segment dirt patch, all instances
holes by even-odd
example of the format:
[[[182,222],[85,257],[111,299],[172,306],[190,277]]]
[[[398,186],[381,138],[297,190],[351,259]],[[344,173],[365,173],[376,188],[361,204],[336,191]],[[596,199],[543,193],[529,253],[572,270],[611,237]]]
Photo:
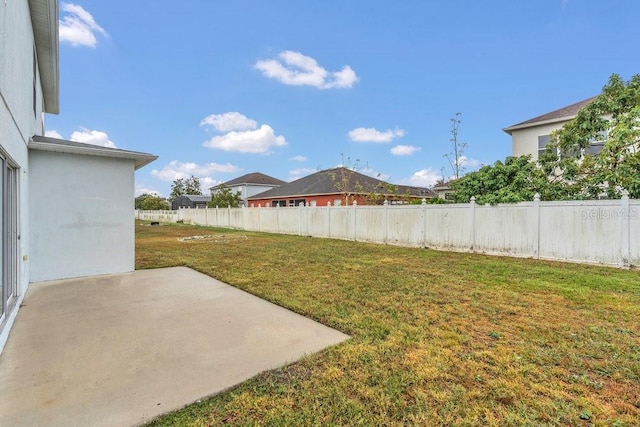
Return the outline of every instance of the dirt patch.
[[[243,240],[248,240],[248,237],[245,235],[236,235],[214,234],[209,235],[198,235],[179,238],[178,241],[188,243],[227,243],[232,241]]]

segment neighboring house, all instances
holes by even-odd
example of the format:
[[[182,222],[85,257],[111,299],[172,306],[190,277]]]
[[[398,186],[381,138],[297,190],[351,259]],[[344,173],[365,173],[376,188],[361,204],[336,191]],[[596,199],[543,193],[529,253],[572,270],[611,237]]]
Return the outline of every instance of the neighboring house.
[[[438,198],[446,200],[452,200],[452,196],[455,191],[451,188],[451,184],[456,181],[456,178],[448,181],[438,184],[432,187],[432,191],[436,194]]]
[[[57,114],[59,107],[58,2],[54,0],[0,1],[0,125],[0,197],[2,209],[0,224],[0,346],[2,350],[30,282],[53,280],[95,275],[134,271],[134,172],[157,158],[148,154],[109,148],[44,137],[44,113]]]
[[[255,195],[280,186],[287,182],[278,179],[258,172],[253,173],[250,173],[210,188],[212,194],[215,194],[223,186],[230,189],[232,194],[240,193],[241,201],[241,206],[246,206],[247,199]]]
[[[360,205],[379,203],[386,199],[390,203],[405,203],[411,200],[431,199],[436,195],[428,188],[398,185],[394,185],[359,173],[346,168],[337,168],[320,171],[248,198],[247,202],[249,207],[279,207],[304,205],[309,206],[343,205],[355,201]]]
[[[175,198],[171,203],[171,209],[176,210],[184,208],[204,208],[207,206],[207,202],[211,201],[211,196],[195,195],[182,195]]]
[[[576,117],[579,110],[593,101],[597,97],[593,97],[576,103],[525,121],[502,129],[507,133],[512,136],[512,156],[531,155],[532,160],[538,160],[541,154],[545,149],[550,140],[550,136],[553,131],[559,129],[567,122]],[[602,142],[594,141],[589,152],[596,155],[602,148]]]

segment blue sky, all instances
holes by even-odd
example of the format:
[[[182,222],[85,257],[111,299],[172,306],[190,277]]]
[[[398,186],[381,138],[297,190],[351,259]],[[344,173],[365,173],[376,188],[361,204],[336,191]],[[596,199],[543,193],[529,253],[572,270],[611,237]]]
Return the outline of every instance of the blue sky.
[[[159,159],[136,173],[136,193],[153,192],[168,196],[173,179],[194,175],[201,179],[203,189],[254,171],[289,181],[323,169],[344,165],[397,184],[432,186],[439,177],[452,175],[445,155],[451,151],[451,118],[460,112],[459,140],[467,144],[465,170],[470,171],[510,156],[511,140],[502,128],[598,94],[613,72],[626,79],[640,72],[640,3],[636,0],[445,1],[275,0],[184,0],[180,2],[153,1],[80,1],[60,4],[60,115],[46,115],[47,135],[160,155]]]

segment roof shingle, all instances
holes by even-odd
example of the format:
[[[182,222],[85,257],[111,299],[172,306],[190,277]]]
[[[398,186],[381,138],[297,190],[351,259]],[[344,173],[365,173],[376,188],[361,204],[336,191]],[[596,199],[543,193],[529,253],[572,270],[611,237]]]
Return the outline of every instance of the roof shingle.
[[[246,184],[251,185],[271,185],[278,186],[286,183],[285,181],[275,178],[259,172],[253,172],[239,177],[226,182],[217,186],[211,187],[212,190],[217,188],[223,185],[227,187],[238,185]]]
[[[514,130],[530,127],[545,123],[550,123],[568,120],[576,116],[580,109],[581,109],[593,101],[598,96],[595,96],[570,105],[533,118],[513,125],[503,129],[506,132],[510,134]]]
[[[344,194],[345,191],[352,193],[367,193],[384,191],[388,183],[343,167],[338,168],[323,170],[256,195],[252,196],[248,200],[317,195],[336,194]],[[408,193],[413,196],[422,197],[433,197],[433,193],[428,188],[398,185],[398,193],[402,195]]]

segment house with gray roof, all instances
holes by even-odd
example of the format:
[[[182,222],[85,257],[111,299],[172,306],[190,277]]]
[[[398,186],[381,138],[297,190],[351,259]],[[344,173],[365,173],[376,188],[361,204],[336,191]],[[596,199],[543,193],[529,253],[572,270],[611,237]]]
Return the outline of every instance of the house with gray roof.
[[[248,198],[247,207],[282,207],[303,205],[310,206],[327,206],[350,205],[355,201],[358,205],[381,204],[385,201],[394,204],[409,203],[414,200],[430,199],[436,196],[429,188],[391,184],[386,182],[343,167],[323,170]]]
[[[581,101],[561,108],[527,120],[502,129],[512,137],[512,156],[531,155],[532,160],[538,160],[540,155],[545,149],[550,140],[550,136],[552,132],[559,129],[566,123],[576,117],[576,116],[581,109],[593,101],[597,97],[592,97]],[[597,151],[599,146],[594,146],[593,151]]]
[[[253,172],[239,177],[210,188],[212,194],[214,194],[222,188],[225,187],[230,189],[232,194],[239,193],[241,200],[241,205],[246,206],[247,199],[255,195],[280,186],[287,183],[284,181],[259,172]]]
[[[171,202],[171,209],[175,210],[187,208],[206,208],[209,201],[211,201],[211,196],[197,195],[181,195],[174,198]]]

